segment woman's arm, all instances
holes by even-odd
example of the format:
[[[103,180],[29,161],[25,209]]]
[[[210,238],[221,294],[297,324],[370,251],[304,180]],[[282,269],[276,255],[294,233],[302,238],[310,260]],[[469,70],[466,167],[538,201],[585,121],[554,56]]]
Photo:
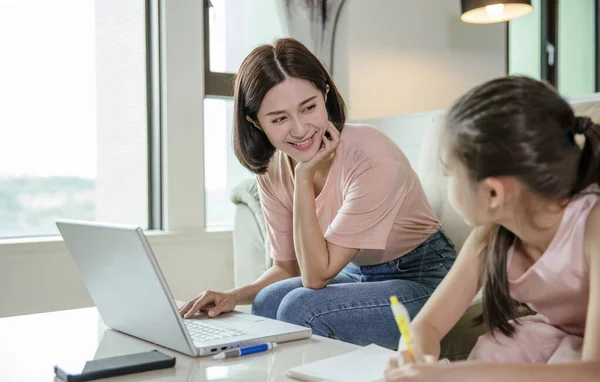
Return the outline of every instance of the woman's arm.
[[[258,176],[257,182],[261,205],[265,219],[265,223],[267,234],[266,244],[273,259],[273,266],[268,269],[254,282],[234,289],[228,292],[235,295],[238,304],[251,304],[259,292],[266,287],[276,282],[290,278],[300,276],[300,268],[294,252],[293,234],[292,211],[284,206],[281,201],[276,195],[275,188],[268,177],[262,177]]]
[[[185,304],[180,310],[181,314],[188,318],[200,311],[208,311],[209,316],[214,317],[224,312],[229,311],[239,304],[249,304],[253,302],[257,294],[264,288],[269,285],[282,280],[301,275],[294,251],[293,235],[292,212],[290,208],[285,206],[277,196],[277,192],[268,175],[257,177],[258,190],[261,203],[261,208],[264,214],[267,238],[266,243],[270,254],[273,259],[273,266],[267,270],[253,283],[225,292],[205,291]]]
[[[251,304],[258,293],[267,286],[279,281],[298,276],[301,275],[297,261],[280,261],[274,260],[273,266],[264,272],[257,280],[250,284],[229,291],[237,296],[237,303],[242,305],[247,304]]]
[[[346,248],[335,245],[326,241],[317,220],[313,179],[297,176],[294,193],[294,210],[293,214],[294,228],[294,244],[301,272],[303,285],[308,288],[319,289],[325,287],[352,259],[359,249]]]
[[[481,227],[473,230],[463,246],[452,268],[414,319],[412,323],[416,344],[422,353],[438,358],[440,353],[440,343],[442,339],[458,321],[470,305],[481,285],[480,276],[481,252],[485,246],[485,241],[487,228]]]
[[[297,276],[299,275],[299,269],[296,261],[279,261],[275,260],[274,265],[265,272],[254,283],[225,292],[219,292],[208,290],[189,301],[179,309],[180,314],[186,318],[190,318],[198,312],[207,311],[210,317],[215,317],[222,313],[231,311],[237,304],[248,304],[252,303],[258,292],[267,286],[278,281]]]
[[[308,288],[319,289],[324,287],[348,264],[357,253],[359,249],[346,248],[327,242],[323,234],[317,218],[314,185],[315,170],[320,163],[333,155],[339,143],[340,133],[331,123],[326,131],[330,133],[330,140],[323,136],[323,146],[311,161],[296,166],[293,208],[293,220],[294,246],[301,273],[303,285]]]

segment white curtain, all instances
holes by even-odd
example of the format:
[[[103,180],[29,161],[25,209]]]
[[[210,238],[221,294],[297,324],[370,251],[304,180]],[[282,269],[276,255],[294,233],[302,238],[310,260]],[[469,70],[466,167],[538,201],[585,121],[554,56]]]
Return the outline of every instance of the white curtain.
[[[333,50],[335,42],[335,32],[340,13],[344,4],[345,0],[279,0],[283,14],[288,36],[296,39],[303,43],[310,51],[318,57],[331,74],[333,66]]]

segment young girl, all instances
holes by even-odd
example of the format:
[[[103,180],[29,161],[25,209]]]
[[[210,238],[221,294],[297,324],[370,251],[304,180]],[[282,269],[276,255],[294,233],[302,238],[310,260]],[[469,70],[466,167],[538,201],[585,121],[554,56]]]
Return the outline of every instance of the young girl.
[[[273,44],[257,47],[241,64],[235,86],[234,149],[241,164],[256,174],[268,234],[269,252],[275,263],[256,282],[227,292],[204,292],[182,308],[181,313],[188,317],[203,309],[212,316],[231,310],[238,304],[253,303],[253,313],[310,327],[315,334],[363,345],[374,342],[390,348],[397,348],[399,333],[389,307],[389,296],[395,293],[413,315],[417,313],[453,264],[455,257],[454,247],[442,232],[419,181],[408,160],[395,143],[382,133],[370,126],[345,124],[344,102],[331,78],[318,59],[295,39],[280,39]]]
[[[417,344],[428,359],[437,359],[440,351],[440,341],[459,319],[482,286],[483,290],[483,320],[492,332],[481,337],[469,357],[472,362],[411,364],[402,349],[398,358],[391,360],[386,371],[387,381],[541,381],[598,381],[600,377],[600,210],[599,195],[593,192],[600,181],[600,126],[585,117],[575,117],[571,108],[554,90],[535,80],[519,77],[507,77],[488,82],[467,93],[449,111],[442,141],[441,158],[447,174],[449,198],[453,206],[474,229],[460,253],[454,267],[413,322]],[[516,319],[518,304],[525,304],[538,314]],[[586,140],[582,147],[576,145],[576,138]]]

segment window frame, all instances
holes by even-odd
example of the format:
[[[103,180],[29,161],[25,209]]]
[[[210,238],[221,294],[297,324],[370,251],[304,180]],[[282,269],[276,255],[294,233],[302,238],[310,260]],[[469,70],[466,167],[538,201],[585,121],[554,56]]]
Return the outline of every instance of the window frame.
[[[210,69],[210,26],[209,11],[212,6],[211,0],[204,0],[203,18],[204,50],[204,75],[206,94],[206,98],[222,97],[229,98],[233,98],[233,84],[235,76],[235,73],[213,72]]]
[[[558,84],[558,48],[558,0],[541,0],[541,52],[540,50],[541,58],[541,79],[546,81],[556,87]],[[550,45],[554,47],[554,64],[552,65],[548,64],[549,59],[549,55],[546,50],[547,45]]]
[[[600,94],[600,0],[596,0],[594,3],[596,10],[596,92]]]
[[[160,31],[161,27],[160,8],[160,2],[156,0],[145,0],[145,23],[146,45],[146,81],[147,119],[148,187],[148,230],[163,230],[163,195],[162,172],[163,152],[162,147],[161,106],[162,102],[161,95],[161,48]]]

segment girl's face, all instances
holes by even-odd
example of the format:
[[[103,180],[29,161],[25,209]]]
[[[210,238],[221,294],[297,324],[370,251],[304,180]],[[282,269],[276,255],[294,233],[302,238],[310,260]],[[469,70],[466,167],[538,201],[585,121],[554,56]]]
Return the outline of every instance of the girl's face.
[[[321,146],[323,136],[328,125],[328,115],[325,104],[327,95],[318,90],[311,81],[289,77],[285,81],[275,86],[265,95],[257,114],[259,128],[264,131],[272,145],[298,162],[306,162],[313,158]],[[330,90],[328,86],[326,93]]]
[[[495,219],[489,212],[489,202],[488,191],[485,182],[475,182],[469,175],[467,169],[455,156],[450,153],[448,149],[443,149],[441,153],[441,159],[447,181],[447,189],[449,201],[451,205],[462,217],[468,225],[475,227],[490,223]]]

